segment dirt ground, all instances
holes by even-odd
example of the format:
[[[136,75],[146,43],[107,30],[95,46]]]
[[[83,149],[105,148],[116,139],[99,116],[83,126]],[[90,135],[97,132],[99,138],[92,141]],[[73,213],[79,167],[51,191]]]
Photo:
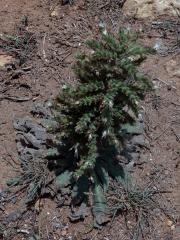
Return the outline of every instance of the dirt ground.
[[[51,99],[56,95],[62,83],[69,82],[73,84],[76,80],[72,71],[72,67],[75,53],[84,48],[84,43],[86,39],[99,36],[98,24],[105,21],[108,31],[117,32],[119,27],[127,27],[134,31],[138,31],[141,44],[148,46],[155,46],[160,36],[166,47],[156,55],[148,58],[141,66],[141,70],[152,78],[156,88],[155,93],[149,94],[142,105],[146,126],[146,137],[150,145],[148,149],[143,149],[139,162],[133,169],[133,176],[140,185],[146,186],[147,182],[155,180],[155,186],[167,192],[157,197],[166,209],[166,214],[157,213],[151,217],[150,230],[144,232],[144,236],[136,239],[167,240],[180,240],[180,227],[179,223],[180,201],[180,122],[180,47],[177,43],[177,29],[175,25],[170,29],[164,28],[152,28],[151,20],[137,20],[125,17],[118,1],[114,1],[105,7],[103,0],[75,0],[73,5],[67,4],[62,6],[58,0],[0,0],[0,34],[14,35],[24,18],[26,19],[26,31],[33,33],[35,41],[27,53],[26,60],[21,66],[15,62],[11,68],[0,69],[0,193],[7,188],[6,183],[7,179],[15,175],[15,171],[18,166],[18,156],[16,148],[15,133],[12,122],[14,118],[29,115],[33,102],[39,102]],[[135,239],[132,234],[131,218],[127,219],[123,215],[116,216],[114,220],[100,230],[91,230],[92,219],[91,215],[82,222],[70,223],[66,208],[57,208],[57,204],[49,199],[43,199],[36,203],[35,207],[26,211],[22,218],[7,224],[8,233],[13,229],[12,233],[4,237],[4,239],[40,239],[44,240],[53,239],[63,240],[68,239],[82,240],[80,239],[125,240]],[[21,196],[13,203],[9,204],[0,210],[0,221],[12,212],[25,207]],[[177,23],[177,20],[165,15],[160,21],[173,21]],[[41,238],[29,237],[28,232],[33,232]],[[0,55],[8,55],[7,50],[3,50],[1,45]]]

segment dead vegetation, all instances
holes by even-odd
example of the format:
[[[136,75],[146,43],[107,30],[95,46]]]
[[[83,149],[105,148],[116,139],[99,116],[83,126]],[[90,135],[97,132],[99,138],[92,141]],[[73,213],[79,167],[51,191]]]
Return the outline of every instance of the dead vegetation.
[[[14,57],[18,63],[19,66],[23,65],[26,61],[26,60],[30,58],[30,56],[36,48],[36,40],[34,34],[30,32],[29,33],[27,29],[28,23],[28,18],[25,16],[24,16],[20,23],[15,29],[15,33],[10,34],[12,35],[2,34],[0,36],[0,49],[4,52]]]

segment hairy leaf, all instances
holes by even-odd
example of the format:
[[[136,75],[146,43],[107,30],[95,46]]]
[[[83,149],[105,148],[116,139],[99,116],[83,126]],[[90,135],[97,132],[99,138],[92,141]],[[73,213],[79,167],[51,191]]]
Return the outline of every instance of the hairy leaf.
[[[66,187],[72,183],[73,181],[73,173],[68,170],[65,171],[56,177],[56,184],[58,188],[59,186],[59,189]]]
[[[109,220],[107,213],[108,215],[108,209],[105,196],[104,195],[103,190],[96,176],[94,174],[94,182],[92,192],[93,190],[93,209],[92,209],[94,217],[95,222],[94,223],[95,227],[99,227],[104,224],[108,222]]]
[[[19,184],[21,179],[22,178],[18,176],[16,177],[10,178],[10,179],[6,181],[6,184],[9,186],[15,186]]]

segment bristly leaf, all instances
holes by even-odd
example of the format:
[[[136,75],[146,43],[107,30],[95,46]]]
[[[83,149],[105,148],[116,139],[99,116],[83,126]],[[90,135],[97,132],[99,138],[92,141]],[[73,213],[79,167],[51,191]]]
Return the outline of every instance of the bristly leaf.
[[[66,187],[72,183],[73,181],[73,179],[72,172],[69,171],[67,170],[65,171],[56,177],[56,184],[59,189]]]
[[[6,184],[10,187],[18,185],[21,179],[21,177],[17,176],[18,177],[11,178],[6,181]]]
[[[95,223],[94,221],[94,226],[98,228],[102,225],[108,222],[109,220],[108,216],[107,215],[109,211],[108,210],[108,209],[105,196],[104,195],[103,190],[96,176],[94,175],[93,179],[94,181],[92,192],[93,192],[93,212]]]

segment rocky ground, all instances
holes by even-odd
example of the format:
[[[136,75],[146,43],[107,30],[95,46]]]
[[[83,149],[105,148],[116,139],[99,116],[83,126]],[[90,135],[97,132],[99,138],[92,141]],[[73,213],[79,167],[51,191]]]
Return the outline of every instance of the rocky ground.
[[[179,239],[180,232],[179,219],[179,190],[180,136],[180,33],[179,11],[180,7],[178,0],[163,1],[123,0],[108,1],[98,0],[94,1],[76,0],[72,2],[64,1],[36,0],[29,1],[25,0],[4,1],[0,0],[1,12],[0,21],[0,131],[0,239],[59,239],[63,240],[68,239],[97,239],[108,240],[131,239],[174,240]],[[145,189],[153,188],[162,191],[156,197],[152,207],[150,216],[146,215],[148,223],[144,222],[143,229],[139,229],[132,213],[128,214],[117,215],[104,227],[100,230],[92,229],[92,215],[87,208],[88,216],[83,221],[71,222],[69,218],[69,207],[58,207],[57,201],[53,201],[49,198],[42,198],[29,208],[25,208],[24,199],[25,193],[29,186],[21,190],[17,187],[7,190],[7,180],[15,176],[20,169],[19,157],[26,160],[39,149],[44,149],[45,132],[43,127],[40,123],[41,115],[48,117],[46,105],[58,92],[59,87],[65,82],[69,82],[73,84],[76,80],[71,68],[74,61],[74,54],[84,47],[85,40],[99,35],[99,26],[102,22],[106,24],[107,29],[115,33],[123,26],[138,33],[139,41],[142,45],[154,47],[157,51],[156,55],[148,58],[142,65],[140,70],[149,76],[153,81],[156,89],[154,93],[148,95],[142,104],[141,116],[143,124],[143,131],[136,135],[132,143],[138,145],[132,157],[126,150],[126,166],[133,176],[138,185]],[[110,203],[115,204],[114,198]],[[9,201],[5,203],[8,195]],[[142,235],[138,232],[142,230]]]

